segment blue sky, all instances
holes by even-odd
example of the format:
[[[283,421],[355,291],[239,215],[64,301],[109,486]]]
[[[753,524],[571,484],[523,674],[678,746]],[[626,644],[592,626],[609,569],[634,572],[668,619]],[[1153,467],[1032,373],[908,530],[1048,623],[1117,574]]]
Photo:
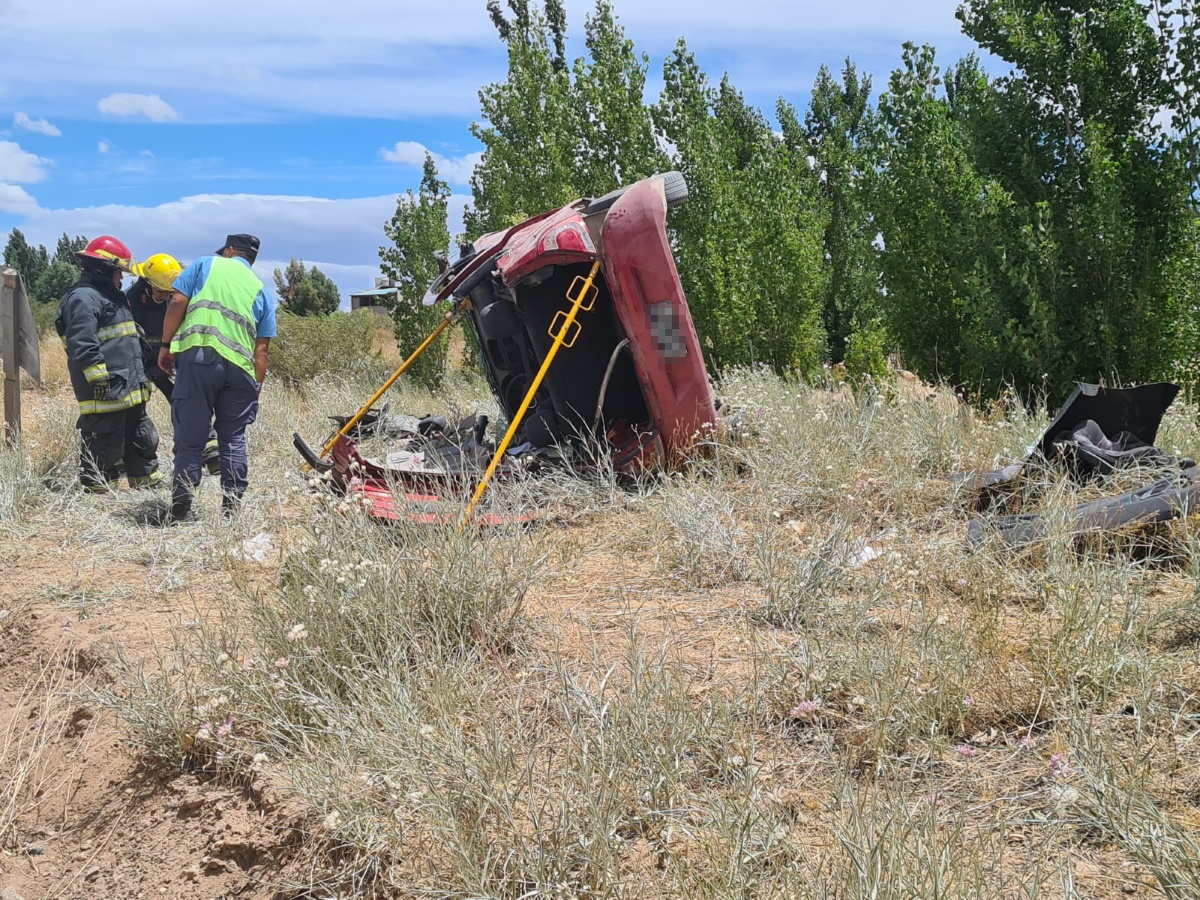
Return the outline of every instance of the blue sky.
[[[52,245],[60,233],[114,234],[127,242],[138,258],[166,251],[185,261],[214,249],[228,232],[250,231],[261,237],[260,276],[296,256],[323,269],[345,293],[371,285],[384,223],[391,216],[397,194],[418,185],[424,149],[432,151],[456,196],[452,227],[469,197],[468,173],[479,149],[467,128],[478,116],[477,89],[504,76],[505,58],[481,0],[344,0],[340,4],[311,0],[129,0],[101,7],[78,0],[0,0],[0,30],[6,41],[0,60],[0,229],[21,228],[32,242]],[[663,59],[683,36],[712,81],[726,73],[751,102],[769,112],[780,95],[803,107],[820,64],[837,68],[848,55],[882,87],[906,40],[933,43],[946,63],[973,49],[954,19],[955,0],[824,2],[673,0],[614,0],[617,14],[639,50],[651,55],[651,92],[657,93]],[[567,2],[576,56],[588,2]]]

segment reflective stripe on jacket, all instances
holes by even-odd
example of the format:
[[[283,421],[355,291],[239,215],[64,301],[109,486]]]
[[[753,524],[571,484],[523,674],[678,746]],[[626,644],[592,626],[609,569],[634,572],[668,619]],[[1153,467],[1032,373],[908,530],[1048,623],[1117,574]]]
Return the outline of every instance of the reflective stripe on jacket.
[[[121,293],[106,280],[90,280],[86,273],[82,280],[69,290],[60,303],[55,322],[56,329],[65,348],[73,390],[82,415],[120,411],[148,401],[151,393],[150,383],[145,373],[137,327]],[[106,380],[109,388],[108,399],[95,401],[93,384]]]
[[[170,352],[177,354],[194,347],[209,347],[254,377],[254,348],[256,333],[253,314],[253,304],[264,285],[248,267],[234,259],[215,257],[205,283],[189,300],[185,318],[171,342]]]

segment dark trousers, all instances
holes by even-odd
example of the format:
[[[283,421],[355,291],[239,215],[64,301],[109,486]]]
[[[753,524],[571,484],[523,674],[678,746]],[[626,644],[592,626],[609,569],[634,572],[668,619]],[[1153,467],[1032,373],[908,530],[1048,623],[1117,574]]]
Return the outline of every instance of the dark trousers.
[[[170,405],[173,399],[174,380],[159,368],[156,360],[145,359],[144,362],[147,375],[162,394]],[[217,435],[214,428],[210,428],[203,457],[205,464],[216,458],[218,454],[217,445]]]
[[[172,515],[184,516],[190,511],[194,493],[202,477],[203,453],[210,429],[214,423],[219,447],[221,485],[226,505],[236,504],[246,490],[248,479],[248,465],[245,429],[257,419],[258,395],[254,379],[242,369],[208,347],[187,350],[178,357],[172,403],[172,419],[175,437],[175,464],[172,491]]]
[[[128,409],[107,413],[81,415],[77,424],[81,434],[80,480],[88,488],[102,488],[120,477],[123,468],[131,486],[142,486],[157,469],[158,432],[146,411],[146,404],[142,403]]]
[[[173,380],[158,368],[156,361],[152,363],[146,360],[145,365],[146,373],[157,389],[161,392],[168,403],[172,403],[173,391]]]

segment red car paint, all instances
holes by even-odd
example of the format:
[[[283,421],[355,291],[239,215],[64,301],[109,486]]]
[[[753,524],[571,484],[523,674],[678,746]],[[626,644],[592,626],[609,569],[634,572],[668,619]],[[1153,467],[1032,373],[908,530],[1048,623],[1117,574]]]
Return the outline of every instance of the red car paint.
[[[716,426],[716,407],[699,342],[675,264],[666,227],[667,202],[661,181],[655,176],[630,185],[607,210],[588,215],[586,200],[540,215],[505,232],[485,235],[476,242],[477,256],[436,295],[436,300],[449,297],[479,269],[481,259],[489,261],[496,277],[520,299],[521,281],[551,267],[585,266],[600,259],[603,277],[624,337],[628,338],[637,376],[649,413],[647,421],[624,423],[636,431],[662,435],[658,454],[651,445],[630,464],[655,465],[677,463],[703,432]],[[586,335],[586,317],[581,317]]]
[[[674,467],[717,422],[716,406],[698,339],[675,264],[666,227],[667,192],[659,175],[630,185],[604,210],[584,199],[476,240],[466,261],[448,270],[430,287],[425,303],[470,297],[469,322],[479,340],[483,368],[505,415],[513,416],[550,343],[547,327],[569,305],[565,287],[600,261],[596,307],[580,315],[580,338],[571,346],[564,345],[549,370],[516,442],[535,449],[584,437],[580,459],[601,444],[616,471]],[[333,473],[340,484],[380,520],[440,518],[440,513],[422,511],[433,497],[457,497],[471,476],[390,467],[362,458],[353,439],[343,438],[333,448]]]
[[[716,427],[715,398],[709,382],[700,345],[673,258],[666,229],[666,202],[662,191],[652,179],[635,183],[610,209],[602,227],[603,269],[619,316],[631,345],[643,391],[670,460],[679,460],[704,429]]]

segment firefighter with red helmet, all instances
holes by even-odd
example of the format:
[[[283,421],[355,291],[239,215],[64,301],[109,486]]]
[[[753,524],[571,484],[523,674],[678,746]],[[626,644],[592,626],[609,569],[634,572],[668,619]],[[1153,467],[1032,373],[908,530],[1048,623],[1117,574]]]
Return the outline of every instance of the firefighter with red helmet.
[[[54,323],[66,350],[70,377],[80,410],[77,426],[81,433],[80,481],[87,490],[103,492],[124,472],[131,487],[151,487],[163,480],[157,464],[158,432],[145,411],[152,389],[144,367],[137,326],[121,289],[123,272],[129,272],[134,262],[128,247],[118,239],[105,235],[92,239],[84,249],[75,254],[82,273],[79,281],[63,297]]]

